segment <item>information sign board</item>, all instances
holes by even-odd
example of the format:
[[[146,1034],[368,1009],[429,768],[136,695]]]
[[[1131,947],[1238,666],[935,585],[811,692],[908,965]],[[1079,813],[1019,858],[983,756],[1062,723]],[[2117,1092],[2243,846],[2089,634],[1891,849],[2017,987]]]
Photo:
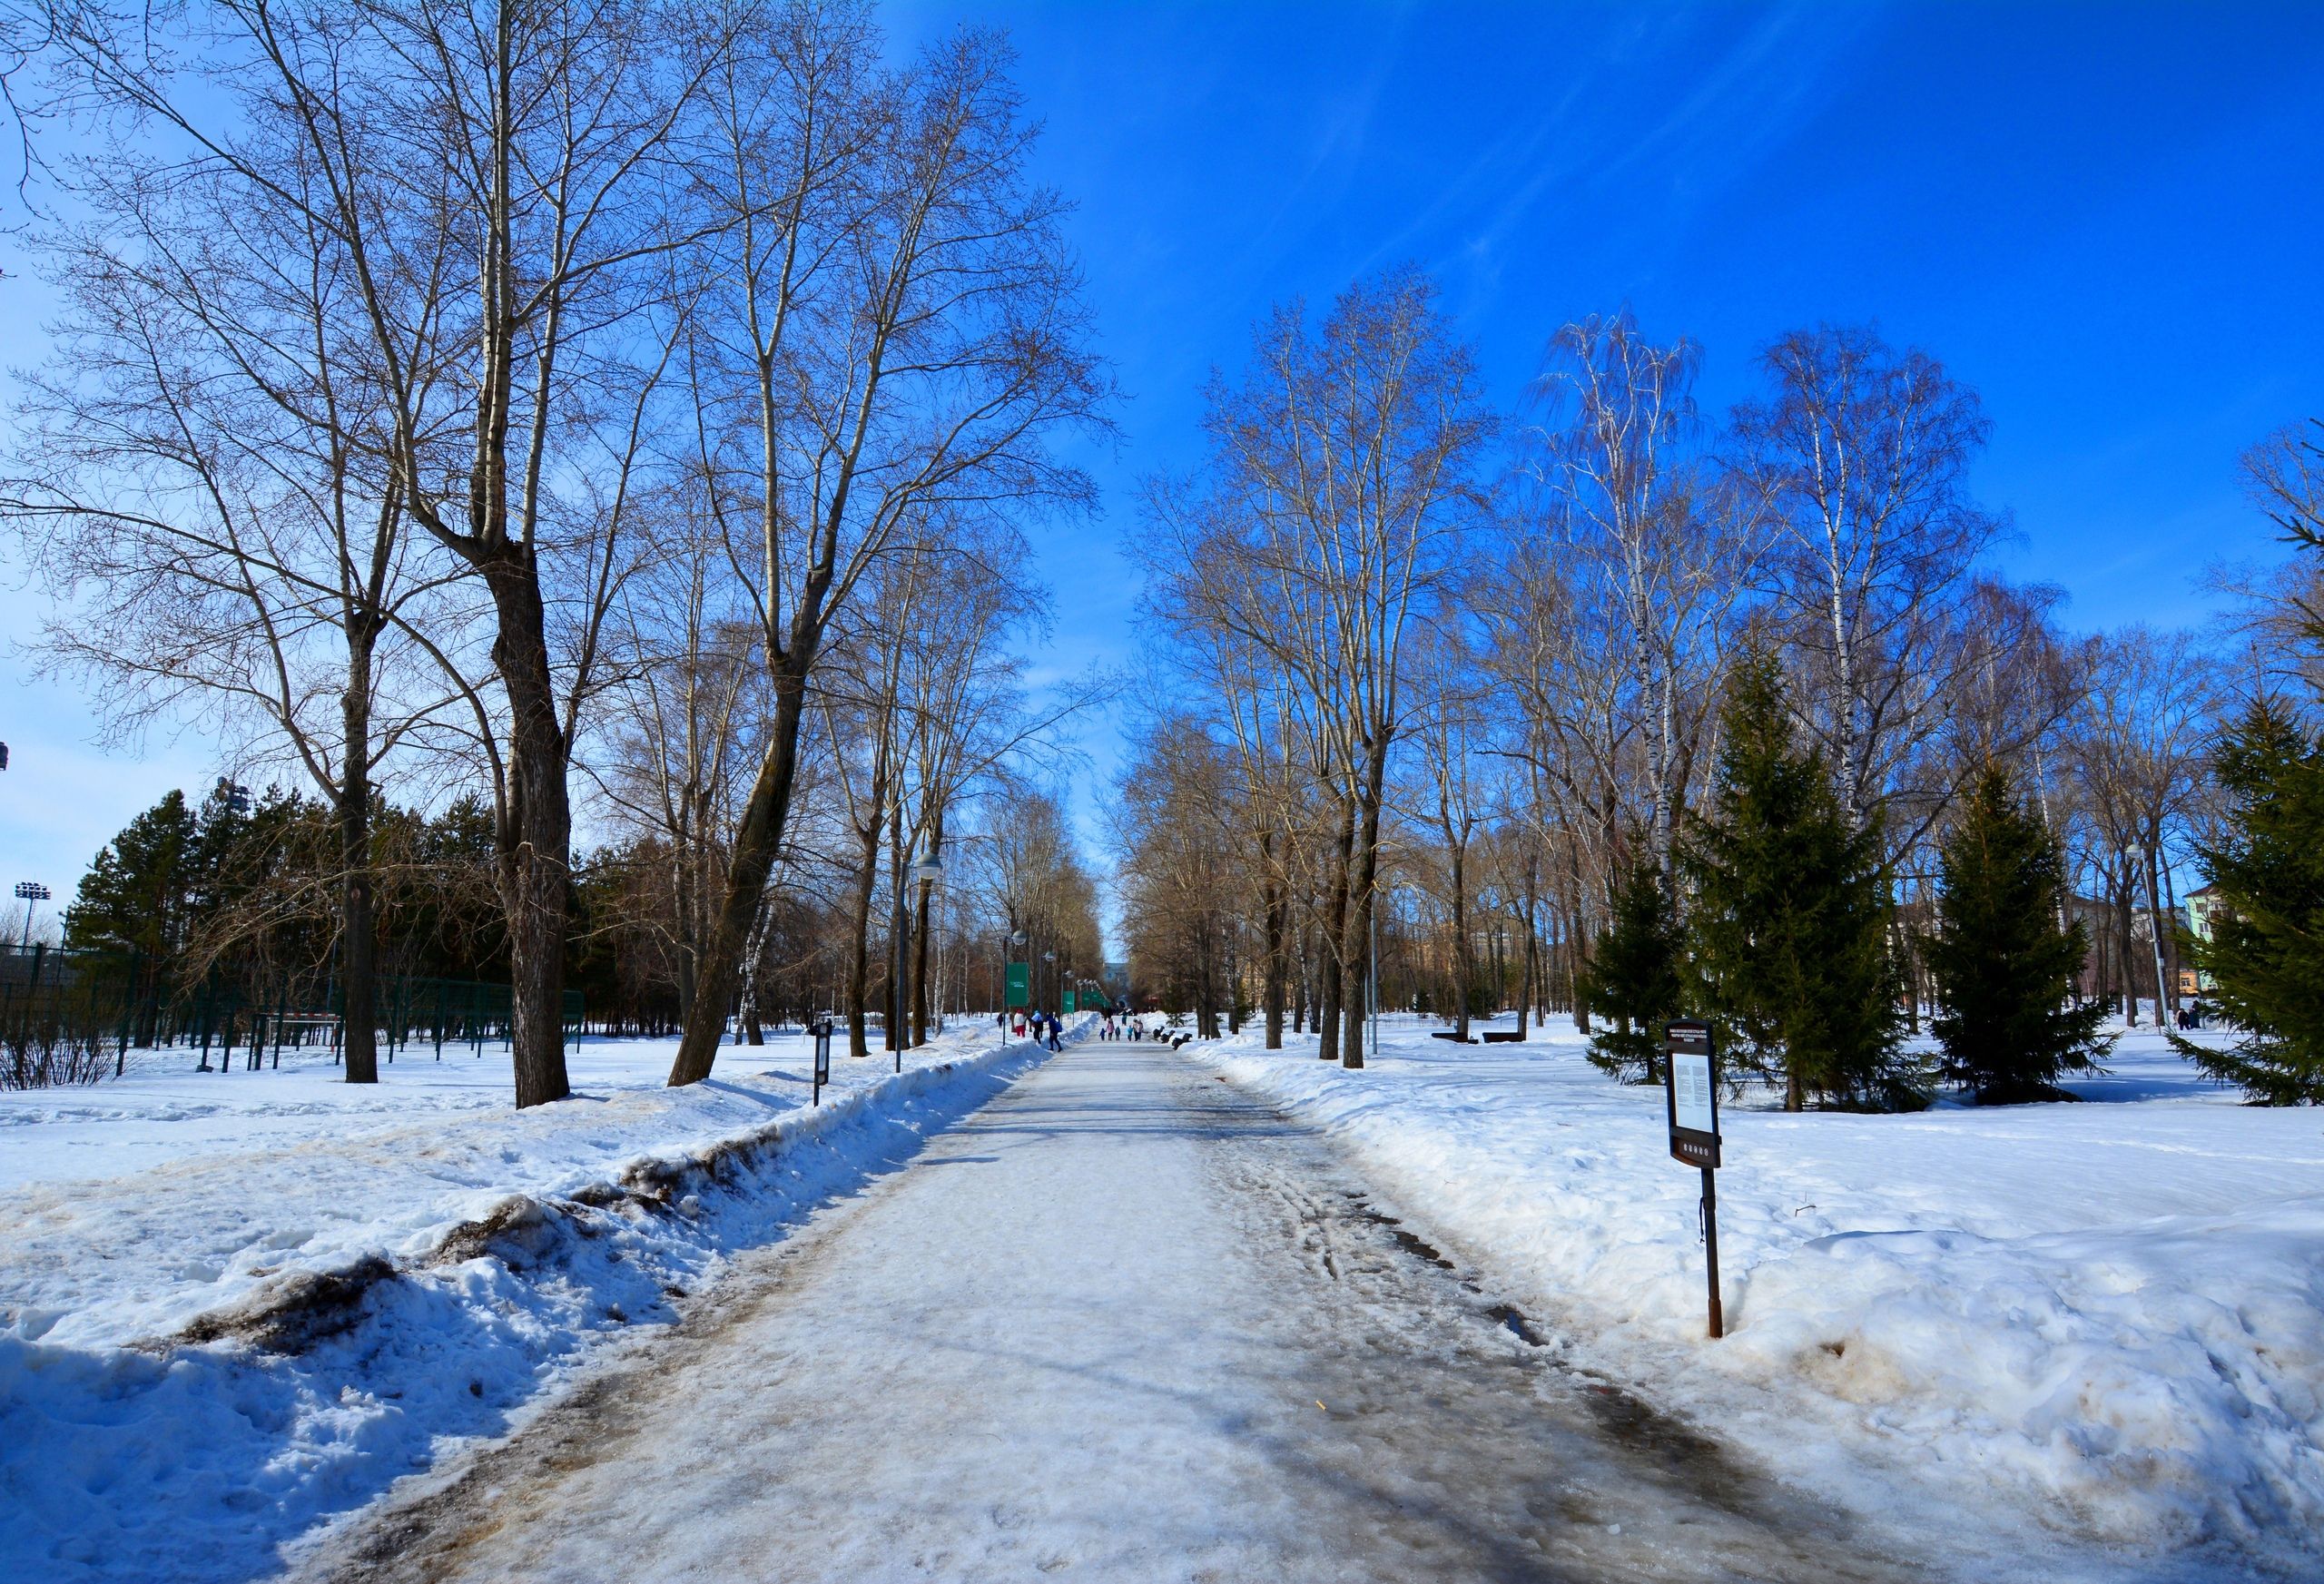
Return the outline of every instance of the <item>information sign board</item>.
[[[1029,963],[1012,962],[1006,966],[1006,985],[1005,1006],[1006,1009],[1020,1009],[1029,1006]]]
[[[1702,1190],[1699,1205],[1708,1283],[1708,1335],[1715,1340],[1724,1335],[1718,1263],[1715,1170],[1720,1164],[1720,1141],[1718,1127],[1715,1048],[1710,1027],[1699,1021],[1679,1020],[1666,1025],[1667,1104],[1669,1115],[1670,1153],[1676,1159],[1700,1169]]]
[[[1716,1070],[1710,1028],[1698,1021],[1676,1021],[1666,1026],[1666,1044],[1668,1076],[1667,1095],[1670,1155],[1682,1163],[1700,1167],[1716,1167],[1720,1164],[1716,1088]]]

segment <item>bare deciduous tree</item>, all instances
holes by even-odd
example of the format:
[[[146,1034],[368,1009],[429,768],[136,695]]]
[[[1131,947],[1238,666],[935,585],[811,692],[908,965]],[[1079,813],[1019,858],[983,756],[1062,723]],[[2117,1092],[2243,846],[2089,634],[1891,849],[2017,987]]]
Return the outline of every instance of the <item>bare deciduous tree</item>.
[[[1432,284],[1415,271],[1400,271],[1349,290],[1315,327],[1298,305],[1281,309],[1259,329],[1252,368],[1239,387],[1215,379],[1209,397],[1210,473],[1200,484],[1157,486],[1146,555],[1165,615],[1184,632],[1217,627],[1264,654],[1291,679],[1312,722],[1316,774],[1329,799],[1322,1054],[1354,1067],[1364,1060],[1347,1018],[1363,993],[1388,759],[1406,708],[1400,688],[1409,627],[1482,501],[1472,470],[1492,428],[1472,359],[1435,306]]]
[[[1096,422],[1109,389],[1086,342],[1078,278],[1057,228],[1059,201],[1025,181],[1030,137],[1006,75],[1007,50],[992,36],[963,33],[937,46],[901,78],[875,84],[874,123],[861,166],[831,202],[796,210],[771,274],[745,278],[742,300],[719,311],[765,325],[769,293],[791,294],[780,345],[755,339],[756,443],[734,457],[721,484],[756,504],[753,545],[738,529],[736,571],[751,584],[775,705],[703,961],[696,1001],[670,1077],[675,1085],[709,1075],[745,947],[789,815],[809,686],[832,624],[870,571],[912,528],[971,510],[1000,512],[1030,498],[1087,500],[1089,481],[1054,458],[1048,441],[1059,430]],[[814,261],[814,291],[784,283],[793,256]]]

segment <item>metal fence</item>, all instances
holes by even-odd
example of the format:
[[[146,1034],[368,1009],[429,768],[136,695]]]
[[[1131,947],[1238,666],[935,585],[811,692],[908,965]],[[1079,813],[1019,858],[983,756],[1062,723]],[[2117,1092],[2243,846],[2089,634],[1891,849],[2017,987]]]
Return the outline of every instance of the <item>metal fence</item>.
[[[330,974],[252,966],[215,969],[190,982],[137,951],[57,949],[44,945],[0,947],[0,1089],[93,1082],[124,1072],[131,1049],[177,1049],[193,1058],[196,1072],[279,1067],[283,1050],[326,1046],[339,1058],[344,1008],[341,988]],[[488,1046],[508,1044],[513,1022],[513,990],[508,985],[407,976],[381,976],[374,1000],[382,1059],[409,1058],[416,1045],[438,1060],[448,1047],[481,1057]],[[567,1043],[577,1042],[585,1025],[582,992],[566,991],[561,1018]]]

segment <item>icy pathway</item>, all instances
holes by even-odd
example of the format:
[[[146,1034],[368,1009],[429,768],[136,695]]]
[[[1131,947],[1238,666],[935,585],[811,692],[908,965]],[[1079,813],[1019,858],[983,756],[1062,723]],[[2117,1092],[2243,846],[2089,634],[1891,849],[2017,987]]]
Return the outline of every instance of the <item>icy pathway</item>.
[[[1424,1245],[1384,1219],[1313,1137],[1164,1048],[1099,1043],[1071,1048],[798,1237],[744,1261],[715,1303],[609,1363],[514,1439],[421,1484],[308,1559],[309,1577],[378,1579],[1883,1579],[1909,1576],[1864,1559],[1898,1554],[1893,1538],[1856,1534],[1622,1396],[1561,1370]]]

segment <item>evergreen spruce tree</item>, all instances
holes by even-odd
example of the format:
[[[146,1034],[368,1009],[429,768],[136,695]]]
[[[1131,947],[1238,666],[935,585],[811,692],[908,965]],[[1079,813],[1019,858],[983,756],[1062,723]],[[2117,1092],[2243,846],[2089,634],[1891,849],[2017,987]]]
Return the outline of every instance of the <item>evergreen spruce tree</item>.
[[[2232,1048],[2216,1051],[2172,1035],[2173,1044],[2213,1077],[2240,1087],[2256,1101],[2272,1105],[2324,1103],[2324,749],[2278,704],[2263,701],[2254,706],[2220,744],[2214,773],[2232,802],[2222,841],[2198,848],[2199,861],[2223,906],[2213,913],[2212,939],[2187,940],[2194,962],[2216,986],[2206,994],[2245,1035]]]
[[[2059,926],[2067,893],[2065,861],[2058,843],[2033,809],[2017,795],[2006,770],[1989,762],[1980,773],[1940,851],[1941,897],[1937,927],[1925,945],[1942,1009],[1932,1026],[1943,1050],[1942,1077],[1972,1090],[1982,1104],[2073,1097],[2056,1086],[2064,1070],[2093,1070],[2112,1042],[2098,1031],[2107,1013],[2103,1002],[2074,1003],[2073,977],[2088,952],[2087,927],[2079,920]]]
[[[1663,1024],[1683,1013],[1682,940],[1666,880],[1651,861],[1634,861],[1613,895],[1611,923],[1598,938],[1583,974],[1582,994],[1597,1017],[1611,1021],[1591,1038],[1589,1058],[1593,1064],[1630,1082],[1659,1082]]]
[[[70,947],[133,949],[153,959],[172,954],[182,946],[201,902],[201,822],[182,792],[171,791],[152,808],[135,816],[94,858],[64,916],[64,938]]]
[[[1843,808],[1822,753],[1797,746],[1779,667],[1771,654],[1760,651],[1745,656],[1731,678],[1722,713],[1719,787],[1709,818],[1699,824],[1684,852],[1701,999],[1721,1023],[1729,1053],[1785,1083],[1787,1109],[1801,1110],[1808,1100],[1859,1108],[1915,1108],[1927,1101],[1914,1087],[1915,1071],[1900,1054],[1902,1018],[1889,935],[1893,914],[1876,824],[1856,830]]]

